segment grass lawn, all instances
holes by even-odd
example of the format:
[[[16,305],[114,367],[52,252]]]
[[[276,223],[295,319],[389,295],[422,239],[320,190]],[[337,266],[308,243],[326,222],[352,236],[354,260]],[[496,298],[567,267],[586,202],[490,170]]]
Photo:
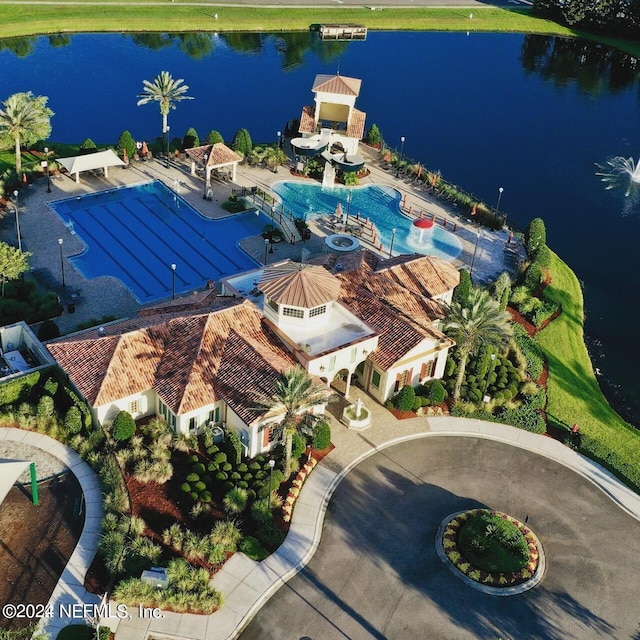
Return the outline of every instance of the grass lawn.
[[[123,6],[116,0],[107,1],[104,5],[92,5],[81,0],[75,5],[0,4],[0,37],[7,37],[76,32],[122,32],[124,16],[128,30],[141,32],[240,31],[274,32],[306,30],[314,23],[353,22],[365,25],[372,30],[462,31],[511,32],[590,37],[582,32],[567,28],[548,20],[531,17],[527,9],[513,10],[491,7],[473,9],[473,20],[468,8],[386,8],[382,11],[372,11],[364,7],[286,8],[266,8],[212,5],[208,6],[185,6],[177,2],[164,5],[145,4],[144,0],[137,6]],[[640,43],[613,39],[605,42],[640,57]]]
[[[553,254],[550,269],[552,282],[543,295],[562,304],[562,314],[536,335],[536,340],[543,350],[549,364],[548,395],[547,413],[550,424],[566,429],[575,423],[579,424],[582,440],[582,449],[586,455],[604,464],[636,490],[640,490],[640,433],[620,417],[610,406],[599,388],[584,341],[583,322],[583,295],[578,281],[574,273],[557,255]]]

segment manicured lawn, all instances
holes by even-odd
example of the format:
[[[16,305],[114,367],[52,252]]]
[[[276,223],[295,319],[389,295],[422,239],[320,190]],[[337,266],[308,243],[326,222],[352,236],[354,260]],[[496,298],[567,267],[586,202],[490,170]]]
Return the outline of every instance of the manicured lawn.
[[[578,422],[582,436],[582,447],[586,454],[607,466],[636,490],[640,489],[640,433],[620,417],[610,406],[599,388],[584,341],[583,322],[583,295],[578,281],[572,270],[556,255],[552,254],[550,270],[552,282],[545,290],[544,295],[562,304],[562,314],[536,335],[536,340],[543,350],[548,361],[549,368],[547,413],[550,424],[566,429]]]
[[[526,9],[510,10],[492,7],[473,9],[473,18],[469,19],[470,9],[444,8],[386,8],[382,11],[372,11],[364,7],[314,8],[286,8],[286,21],[283,16],[284,8],[233,7],[212,4],[210,12],[201,6],[186,6],[170,2],[163,6],[153,5],[121,6],[118,0],[113,0],[100,6],[79,3],[74,5],[34,5],[0,4],[0,37],[24,36],[36,34],[80,32],[122,32],[124,12],[128,31],[166,31],[169,25],[172,32],[241,31],[271,32],[305,30],[314,23],[351,22],[362,24],[373,30],[452,31],[477,31],[535,33],[587,37],[581,32],[566,28],[550,21],[531,17]],[[609,39],[609,43],[635,55],[640,55],[640,43]]]

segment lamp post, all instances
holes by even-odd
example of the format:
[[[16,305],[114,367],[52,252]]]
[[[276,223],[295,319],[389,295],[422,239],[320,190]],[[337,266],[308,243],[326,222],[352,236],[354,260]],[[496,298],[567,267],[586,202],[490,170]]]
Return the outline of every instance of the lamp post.
[[[496,211],[499,216],[501,198],[503,193],[504,189],[503,187],[499,187],[498,192],[498,198],[496,207]],[[505,215],[503,223],[504,225],[506,222],[506,215]]]
[[[272,484],[272,476],[273,470],[275,466],[275,460],[271,459],[268,462],[270,470],[269,479],[269,492],[268,497],[269,503],[269,510],[271,510],[271,506]]]
[[[47,193],[51,193],[50,178],[49,157],[49,151],[48,147],[44,147],[44,151],[46,155],[46,159],[47,179]]]
[[[19,251],[22,252],[21,239],[20,227],[19,220],[19,202],[18,198],[19,192],[16,190],[14,190],[13,194],[15,202],[14,201],[15,208],[16,224],[18,247]]]
[[[175,277],[177,264],[173,263],[170,266],[172,274],[172,300],[175,300]]]
[[[61,272],[62,286],[66,288],[65,275],[64,265],[63,244],[63,239],[59,237],[58,242],[60,250],[60,256]]]
[[[269,239],[267,238],[265,238],[265,248],[264,261],[264,265],[267,265],[268,253],[269,243]]]
[[[280,149],[281,147],[281,131],[277,131],[277,148]]]
[[[474,266],[480,238],[482,232],[482,228],[480,227],[479,226],[478,231],[476,237],[476,241],[474,251],[470,268],[469,276],[471,278],[473,274],[473,270]]]
[[[401,141],[401,145],[400,158],[397,165],[396,176],[397,179],[399,176],[400,170],[400,166],[403,160],[403,152],[405,140],[405,136],[401,136],[400,141]]]
[[[390,259],[392,256],[392,254],[394,242],[396,231],[397,231],[396,228],[393,228],[392,231],[391,241],[390,246],[389,255]]]

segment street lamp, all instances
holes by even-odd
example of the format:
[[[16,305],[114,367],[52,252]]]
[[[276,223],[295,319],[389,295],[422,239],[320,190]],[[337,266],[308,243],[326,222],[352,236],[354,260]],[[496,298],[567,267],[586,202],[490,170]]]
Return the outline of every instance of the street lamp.
[[[47,179],[47,193],[51,193],[50,177],[49,158],[49,151],[48,147],[44,147],[44,151],[46,155],[46,159]]]
[[[271,511],[271,507],[272,485],[272,476],[273,470],[275,466],[275,460],[271,459],[268,462],[270,470],[269,479],[269,492],[268,497],[269,503],[269,508]]]
[[[171,267],[172,275],[172,300],[175,300],[175,277],[177,264],[173,263],[169,266]]]
[[[267,265],[268,253],[269,243],[269,239],[267,238],[265,238],[265,249],[264,260],[264,264]]]
[[[170,126],[166,124],[163,129],[163,133],[165,150],[165,166],[169,168],[169,136]]]
[[[277,131],[277,148],[280,149],[281,147],[281,131]]]
[[[401,136],[400,141],[401,139],[401,145],[400,158],[397,165],[396,176],[396,178],[399,178],[400,166],[403,160],[403,152],[405,140],[405,136]]]
[[[62,286],[66,288],[65,275],[64,265],[63,244],[63,239],[59,237],[58,242],[60,249],[60,256],[61,272]]]
[[[19,220],[19,203],[18,198],[19,192],[15,189],[13,193],[15,202],[14,201],[15,208],[16,224],[17,234],[18,248],[20,252],[22,252],[21,239],[20,227]]]
[[[504,190],[502,187],[499,187],[498,192],[498,198],[496,208],[497,215],[499,215],[500,205],[502,194]],[[503,225],[506,224],[506,214],[504,217]]]
[[[392,231],[391,241],[389,253],[389,256],[391,259],[392,255],[393,247],[395,235],[397,230],[395,229],[397,228],[393,228]]]

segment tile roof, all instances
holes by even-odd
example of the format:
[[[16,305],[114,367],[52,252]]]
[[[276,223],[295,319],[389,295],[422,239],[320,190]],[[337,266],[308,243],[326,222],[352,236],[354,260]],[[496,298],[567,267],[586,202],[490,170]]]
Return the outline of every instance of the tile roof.
[[[454,288],[459,283],[460,277],[457,268],[452,264],[434,256],[417,256],[400,256],[391,260],[380,263],[377,269],[378,273],[385,273],[386,277],[404,287],[408,290],[421,295],[431,297],[442,295]]]
[[[315,117],[315,106],[303,106],[298,131],[300,133],[315,133],[316,126]]]
[[[317,74],[312,89],[313,92],[320,92],[344,95],[358,96],[359,94],[362,81],[359,79],[337,75]]]
[[[257,286],[259,290],[263,292],[267,298],[281,304],[311,309],[337,299],[340,293],[340,281],[324,268],[320,266],[292,262],[277,265],[278,273],[285,272],[278,277],[274,278],[269,273],[269,269],[265,269],[263,277]]]
[[[105,326],[103,336],[96,329],[50,342],[46,346],[88,402],[94,406],[100,406],[153,388],[171,410],[179,415],[212,403],[223,394],[240,413],[250,409],[242,407],[242,399],[253,384],[246,372],[253,369],[233,360],[233,353],[226,344],[230,335],[235,335],[246,344],[235,350],[244,352],[248,349],[262,358],[260,366],[271,367],[273,376],[295,363],[269,333],[264,333],[261,312],[251,303],[234,301],[235,305],[210,312],[194,312],[190,314],[149,316]],[[241,376],[240,397],[236,397],[220,377],[222,370],[227,375]]]
[[[347,136],[351,138],[356,138],[359,140],[363,138],[366,118],[366,113],[354,108],[352,108],[347,127]]]
[[[223,143],[219,142],[212,145],[204,145],[186,150],[186,155],[197,163],[204,166],[217,167],[224,166],[236,162],[242,161],[242,157]]]

